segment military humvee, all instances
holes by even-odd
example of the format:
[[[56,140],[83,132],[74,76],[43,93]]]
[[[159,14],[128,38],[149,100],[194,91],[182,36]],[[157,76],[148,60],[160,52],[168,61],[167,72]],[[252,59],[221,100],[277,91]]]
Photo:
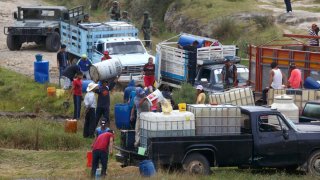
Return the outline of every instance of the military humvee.
[[[17,7],[18,11],[14,12],[13,16],[16,20],[13,26],[4,27],[4,32],[7,36],[7,47],[11,50],[19,50],[24,42],[36,42],[34,43],[45,45],[46,49],[51,52],[55,52],[59,50],[60,46],[60,21],[67,21],[72,24],[76,24],[81,21],[84,17],[84,7],[80,6],[69,10],[63,6],[27,6],[25,7]]]

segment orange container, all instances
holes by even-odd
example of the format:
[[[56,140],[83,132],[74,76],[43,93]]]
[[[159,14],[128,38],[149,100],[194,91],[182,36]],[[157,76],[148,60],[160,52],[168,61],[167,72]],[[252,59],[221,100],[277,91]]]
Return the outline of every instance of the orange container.
[[[50,96],[55,96],[56,94],[56,88],[54,87],[48,87],[47,90],[47,95]]]
[[[87,151],[87,167],[92,167],[92,151]]]
[[[76,133],[77,131],[77,120],[69,119],[68,118],[65,122],[65,132],[68,133]]]

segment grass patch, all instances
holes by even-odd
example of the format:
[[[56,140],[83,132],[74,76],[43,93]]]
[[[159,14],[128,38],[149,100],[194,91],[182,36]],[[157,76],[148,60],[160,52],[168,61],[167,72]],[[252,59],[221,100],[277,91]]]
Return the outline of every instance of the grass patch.
[[[183,84],[182,84],[180,89],[174,89],[173,92],[173,99],[176,104],[183,103],[191,104],[195,104],[196,102],[196,90],[191,84],[185,83]]]
[[[11,148],[26,149],[39,150],[37,149],[46,150],[64,150],[85,149],[89,149],[93,139],[86,139],[82,137],[82,130],[81,126],[82,122],[78,122],[79,126],[78,133],[74,134],[64,132],[64,124],[60,122],[56,122],[42,119],[16,119],[0,118],[0,147]]]
[[[89,175],[90,169],[86,168],[86,151],[36,151],[24,150],[0,149],[0,179],[32,178],[41,179],[88,179]],[[182,180],[186,179],[191,180],[210,180],[214,179],[225,180],[235,179],[240,180],[252,180],[256,179],[269,180],[303,180],[316,179],[316,177],[307,176],[300,172],[295,172],[290,174],[272,169],[260,170],[241,170],[232,166],[231,168],[212,168],[214,173],[209,176],[191,176],[178,171],[176,172],[170,173],[165,170],[158,170],[157,175],[149,179],[159,180],[157,179],[166,180]],[[116,163],[114,159],[111,158],[108,164],[108,179],[128,179],[137,180],[143,178],[139,175],[139,171],[137,167],[131,167],[121,168],[119,163]]]

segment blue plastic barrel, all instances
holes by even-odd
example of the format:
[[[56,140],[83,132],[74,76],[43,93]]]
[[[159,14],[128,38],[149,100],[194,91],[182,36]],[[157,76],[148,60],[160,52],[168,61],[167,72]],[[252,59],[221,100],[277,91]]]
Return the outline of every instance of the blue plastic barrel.
[[[49,82],[49,62],[47,61],[38,61],[34,62],[34,78],[36,82],[43,83]]]
[[[40,54],[37,54],[35,55],[36,61],[40,62],[38,61],[42,61],[42,57],[44,57]]]
[[[115,117],[116,127],[119,129],[130,129],[130,124],[131,106],[128,104],[116,104],[114,108],[114,113]]]
[[[191,45],[196,39],[199,43],[199,44],[197,48],[201,48],[204,44],[205,40],[198,37],[187,35],[182,35],[179,37],[178,44],[182,45],[180,46],[184,46]]]
[[[156,172],[153,162],[150,160],[145,160],[139,163],[139,170],[141,175],[147,177],[148,177],[152,176],[156,174]]]
[[[308,77],[305,79],[304,86],[306,89],[320,89],[320,85],[315,79],[311,77]]]
[[[91,80],[82,80],[82,92],[86,92],[87,86],[88,88],[89,83],[94,82]]]

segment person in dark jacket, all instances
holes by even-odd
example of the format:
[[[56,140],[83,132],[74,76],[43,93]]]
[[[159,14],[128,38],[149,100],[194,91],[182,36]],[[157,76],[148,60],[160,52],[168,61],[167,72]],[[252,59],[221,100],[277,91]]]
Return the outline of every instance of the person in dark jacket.
[[[66,45],[62,44],[60,49],[58,53],[57,54],[57,65],[59,72],[59,86],[61,86],[61,84],[60,79],[62,78],[62,74],[65,69],[70,65],[69,62],[68,57],[69,59],[68,54],[68,52],[66,50]]]
[[[76,75],[80,70],[78,66],[76,65],[70,65],[72,66],[68,66],[62,73],[62,76],[64,80],[64,84],[63,89],[70,89],[71,85],[71,83],[75,77]]]
[[[184,46],[178,45],[179,47],[180,48],[185,50],[188,51],[188,83],[194,85],[195,80],[196,76],[197,60],[197,48],[199,44],[200,43],[196,40],[190,45]]]
[[[133,90],[134,92],[136,88],[135,85],[135,81],[133,80],[131,80],[126,88],[125,87],[124,94],[124,103],[128,103],[130,95]]]
[[[99,88],[94,92],[98,94],[98,99],[96,111],[96,126],[97,126],[99,122],[102,115],[107,122],[107,123],[111,122],[109,121],[110,105],[110,93],[115,86],[116,84],[117,79],[113,81],[112,80],[109,84],[107,80],[102,81],[102,83],[99,87]]]

